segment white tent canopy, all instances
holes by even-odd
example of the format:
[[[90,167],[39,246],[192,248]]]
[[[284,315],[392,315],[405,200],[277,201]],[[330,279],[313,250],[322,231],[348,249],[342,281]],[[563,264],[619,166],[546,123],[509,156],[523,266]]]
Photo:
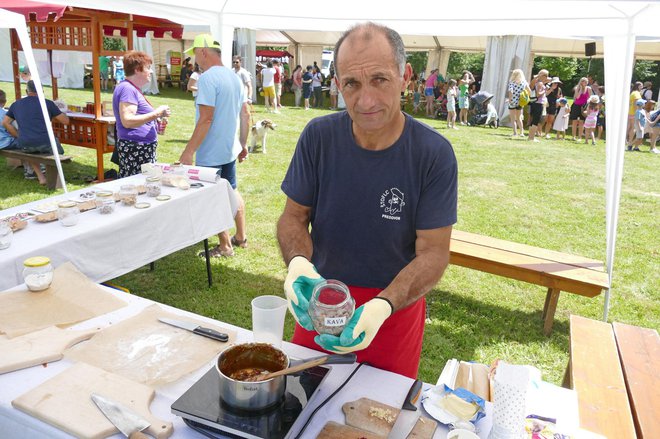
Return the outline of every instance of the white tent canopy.
[[[623,166],[623,156],[627,118],[627,105],[636,37],[660,38],[660,2],[654,1],[594,0],[590,1],[504,0],[496,2],[473,1],[469,7],[428,7],[421,14],[418,7],[386,7],[383,2],[337,0],[328,8],[301,7],[300,1],[284,0],[274,2],[270,0],[222,0],[214,2],[200,2],[182,5],[178,0],[117,0],[106,5],[112,10],[165,18],[183,24],[206,24],[224,48],[231,47],[235,28],[288,31],[341,32],[357,22],[373,21],[389,26],[404,35],[447,37],[481,37],[515,35],[530,35],[536,37],[602,38],[608,96],[606,194],[607,266],[611,282]],[[98,9],[98,2],[91,0],[50,0],[54,3]],[[232,52],[226,49],[223,53],[223,62],[228,66]],[[609,290],[606,294],[604,318],[606,319],[609,302]]]
[[[32,78],[37,89],[38,98],[41,106],[42,112],[46,125],[52,151],[56,159],[56,165],[60,180],[65,193],[67,192],[66,184],[58,153],[50,117],[47,109],[41,81],[38,72],[37,66],[28,35],[24,16],[0,8],[0,28],[11,28],[15,29],[24,51],[26,62],[30,71],[33,72]]]

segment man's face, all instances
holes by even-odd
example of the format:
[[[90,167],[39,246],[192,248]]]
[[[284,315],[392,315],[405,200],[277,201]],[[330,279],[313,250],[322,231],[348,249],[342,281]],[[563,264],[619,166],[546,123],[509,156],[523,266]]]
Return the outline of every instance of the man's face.
[[[232,61],[232,65],[235,70],[239,70],[241,66],[241,63],[239,59],[235,59]]]
[[[195,48],[194,50],[195,60],[201,68],[205,70],[209,67],[209,63],[207,55],[207,50],[204,48]]]
[[[393,59],[392,48],[384,35],[375,31],[371,40],[364,40],[360,34],[350,36],[340,47],[338,67],[339,75],[339,87],[342,93],[348,112],[356,126],[355,128],[371,134],[376,133],[390,126],[401,113],[400,106],[400,94],[403,90],[405,85],[401,74]]]

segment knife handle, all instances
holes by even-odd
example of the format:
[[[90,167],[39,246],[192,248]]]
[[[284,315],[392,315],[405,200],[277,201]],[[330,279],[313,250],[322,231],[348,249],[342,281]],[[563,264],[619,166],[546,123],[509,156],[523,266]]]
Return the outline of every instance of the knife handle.
[[[227,342],[229,338],[228,335],[209,328],[199,326],[192,331],[193,333],[223,342]]]
[[[421,393],[422,387],[422,380],[416,379],[412,385],[406,397],[402,406],[402,410],[406,410],[415,411],[417,410],[417,406],[415,405]]]

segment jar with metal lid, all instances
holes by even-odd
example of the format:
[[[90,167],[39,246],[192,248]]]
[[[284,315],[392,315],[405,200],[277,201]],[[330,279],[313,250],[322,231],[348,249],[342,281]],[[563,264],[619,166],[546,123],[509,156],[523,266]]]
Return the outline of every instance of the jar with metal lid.
[[[75,226],[78,222],[78,218],[80,211],[77,203],[73,201],[65,201],[58,203],[57,216],[59,221],[61,225],[66,226]]]
[[[145,188],[147,196],[152,197],[158,197],[161,193],[161,184],[160,177],[155,176],[151,176],[146,178]]]
[[[115,202],[112,191],[99,191],[96,195],[96,202],[97,208],[100,214],[110,214],[114,212],[115,206]]]
[[[53,268],[48,257],[41,256],[29,257],[24,261],[23,278],[29,290],[35,292],[44,290],[51,286],[53,278]]]
[[[330,279],[321,282],[315,286],[309,305],[309,313],[315,330],[320,334],[340,335],[342,331],[355,311],[355,302],[351,295],[347,286],[343,283],[337,280]]]
[[[135,205],[136,201],[137,201],[138,191],[136,186],[132,184],[128,184],[120,186],[119,196],[122,204],[126,205],[131,206]]]

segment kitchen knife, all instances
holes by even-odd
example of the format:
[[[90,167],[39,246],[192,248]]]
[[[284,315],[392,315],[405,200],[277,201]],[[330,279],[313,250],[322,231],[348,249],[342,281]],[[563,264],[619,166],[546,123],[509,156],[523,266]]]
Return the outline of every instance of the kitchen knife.
[[[117,402],[108,399],[100,395],[92,393],[91,398],[108,420],[122,433],[130,439],[149,439],[149,437],[140,432],[150,426],[150,422],[143,418],[137,413],[131,409]]]
[[[420,412],[417,407],[416,404],[421,392],[422,386],[422,381],[418,380],[415,380],[406,396],[400,412],[393,427],[388,436],[388,439],[406,439],[416,424],[420,416]]]
[[[229,338],[227,334],[189,322],[166,318],[158,318],[161,322],[190,331],[196,334],[223,342],[227,342]]]

